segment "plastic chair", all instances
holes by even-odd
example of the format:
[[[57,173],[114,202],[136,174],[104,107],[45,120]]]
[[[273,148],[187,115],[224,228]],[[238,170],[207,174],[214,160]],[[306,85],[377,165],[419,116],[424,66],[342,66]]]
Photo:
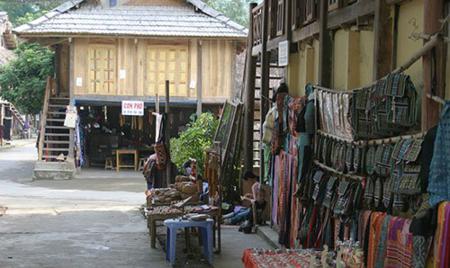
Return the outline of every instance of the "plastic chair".
[[[176,244],[177,230],[179,229],[197,227],[195,228],[199,228],[201,234],[203,247],[203,254],[210,264],[212,264],[213,256],[213,226],[214,222],[211,218],[204,221],[198,221],[175,219],[169,219],[164,221],[164,225],[167,226],[166,256],[167,261],[169,261],[173,266],[175,262],[176,250]]]

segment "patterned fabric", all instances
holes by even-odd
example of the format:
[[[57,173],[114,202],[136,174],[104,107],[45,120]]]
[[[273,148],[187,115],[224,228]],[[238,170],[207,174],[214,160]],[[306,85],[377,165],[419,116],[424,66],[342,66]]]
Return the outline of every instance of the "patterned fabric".
[[[387,215],[384,219],[382,224],[381,231],[381,238],[377,248],[377,253],[375,263],[375,268],[383,268],[384,266],[384,261],[386,254],[387,239],[385,239],[387,236],[389,224],[391,220],[392,216]]]
[[[422,236],[413,236],[413,258],[412,260],[413,264],[413,268],[424,268],[426,265],[426,260],[427,260],[429,244],[428,239]]]
[[[430,194],[430,204],[433,206],[444,200],[450,200],[450,162],[448,158],[450,154],[450,139],[448,138],[450,135],[450,102],[447,102],[443,110],[437,131],[434,147],[434,151],[430,169],[428,191]]]
[[[388,234],[387,232],[386,257],[384,263],[384,268],[400,268],[404,267],[407,268],[412,267],[413,243],[413,237],[409,230],[411,220],[398,217],[392,217],[389,223]]]
[[[438,215],[437,226],[434,238],[433,253],[433,259],[432,261],[433,267],[443,268],[447,268],[449,264],[450,252],[450,202],[446,201],[439,204],[438,209]]]
[[[242,259],[245,268],[270,268],[274,267],[281,268],[306,268],[310,267],[311,255],[314,255],[320,258],[320,251],[304,250],[296,250],[284,251],[278,250],[256,249],[245,249],[243,255]]]
[[[378,245],[381,239],[381,230],[384,219],[386,215],[385,213],[381,212],[373,212],[371,216],[371,218],[369,228],[370,228],[369,233],[369,243],[367,255],[367,268],[374,268],[377,254],[377,251]]]

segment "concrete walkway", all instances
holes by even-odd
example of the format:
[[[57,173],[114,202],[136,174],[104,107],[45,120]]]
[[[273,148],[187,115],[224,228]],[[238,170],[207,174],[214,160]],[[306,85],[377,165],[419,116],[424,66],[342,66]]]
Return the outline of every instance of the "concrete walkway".
[[[121,178],[116,180],[106,178],[81,178],[69,181],[47,181],[31,182],[31,177],[36,151],[32,144],[0,152],[0,207],[7,207],[6,213],[0,217],[0,267],[89,267],[169,267],[165,260],[164,253],[161,249],[151,249],[145,219],[138,211],[144,200],[143,189],[144,181],[134,177],[129,179]],[[214,267],[243,267],[240,260],[243,249],[249,247],[270,247],[256,235],[247,235],[237,232],[236,228],[225,227],[223,231],[222,254],[215,256]],[[197,267],[187,264],[181,267]]]

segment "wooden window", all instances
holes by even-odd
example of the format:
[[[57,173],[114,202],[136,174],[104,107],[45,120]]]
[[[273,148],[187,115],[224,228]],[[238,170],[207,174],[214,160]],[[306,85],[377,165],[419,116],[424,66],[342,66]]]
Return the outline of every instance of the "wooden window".
[[[276,30],[277,36],[279,36],[283,35],[284,31],[285,19],[284,15],[285,11],[284,4],[284,0],[278,0],[277,7],[277,25]]]
[[[336,10],[337,9],[341,7],[340,3],[342,2],[339,0],[328,0],[328,11]]]
[[[174,45],[170,46],[156,45],[152,45],[148,47],[147,56],[147,95],[153,95],[157,94],[160,96],[165,96],[165,81],[169,79],[170,83],[171,95],[176,96],[188,96],[188,67],[189,62],[188,45]]]
[[[116,51],[115,46],[111,45],[91,45],[89,48],[89,93],[98,94],[104,94],[109,95],[115,93],[116,77]]]

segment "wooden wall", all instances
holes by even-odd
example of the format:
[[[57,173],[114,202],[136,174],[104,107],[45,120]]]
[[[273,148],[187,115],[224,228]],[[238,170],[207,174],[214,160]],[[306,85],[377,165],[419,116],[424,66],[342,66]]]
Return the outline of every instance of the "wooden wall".
[[[132,39],[91,38],[74,38],[72,44],[74,53],[73,58],[73,96],[95,95],[122,96],[133,96],[138,97],[155,95],[155,91],[151,87],[152,79],[150,75],[154,66],[147,66],[153,63],[149,55],[150,48],[167,47],[186,47],[188,51],[187,60],[187,87],[178,87],[173,84],[172,96],[192,98],[197,98],[198,60],[198,52],[200,48],[202,55],[202,94],[205,102],[214,102],[219,99],[229,98],[234,84],[234,70],[236,51],[236,42],[229,40],[200,40],[201,48],[198,47],[198,39],[174,40]],[[93,90],[90,81],[92,77],[92,51],[93,47],[106,47],[115,54],[113,58],[114,67],[110,74],[114,74],[114,83],[113,90]],[[177,72],[181,72],[183,68],[176,64]],[[168,68],[166,65],[160,68]]]

